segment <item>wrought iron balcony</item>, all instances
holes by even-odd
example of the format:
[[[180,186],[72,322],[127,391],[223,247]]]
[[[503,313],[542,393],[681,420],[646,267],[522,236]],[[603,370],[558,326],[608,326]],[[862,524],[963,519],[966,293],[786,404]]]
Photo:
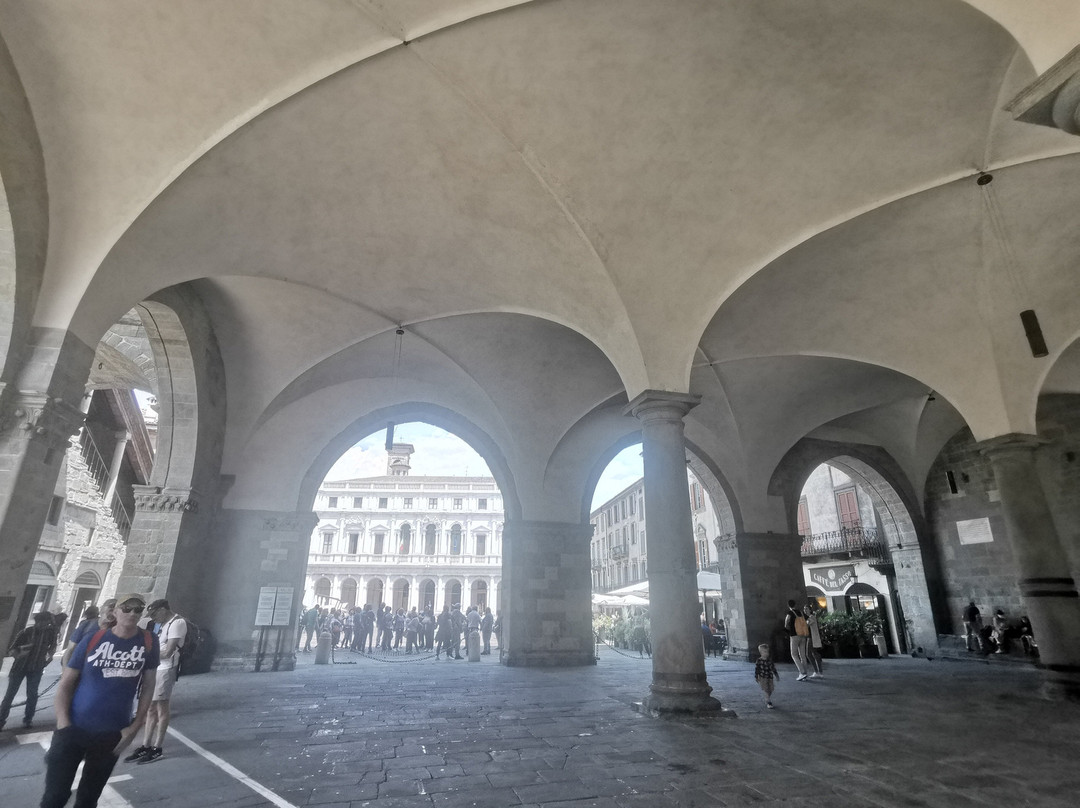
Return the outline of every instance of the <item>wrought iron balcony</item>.
[[[803,536],[801,555],[805,558],[814,558],[832,556],[848,558],[856,557],[868,559],[871,564],[890,564],[890,557],[884,539],[876,528],[846,527],[839,530]]]

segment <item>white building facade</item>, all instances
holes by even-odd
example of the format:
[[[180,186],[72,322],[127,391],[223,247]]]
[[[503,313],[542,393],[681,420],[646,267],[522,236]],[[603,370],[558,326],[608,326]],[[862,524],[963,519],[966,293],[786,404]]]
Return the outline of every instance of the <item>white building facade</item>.
[[[389,454],[386,476],[323,482],[314,505],[320,521],[311,535],[304,602],[337,608],[385,603],[395,608],[441,610],[445,604],[473,605],[498,611],[502,574],[503,502],[497,485],[492,477],[409,476],[409,458],[414,450],[410,444],[394,444]]]

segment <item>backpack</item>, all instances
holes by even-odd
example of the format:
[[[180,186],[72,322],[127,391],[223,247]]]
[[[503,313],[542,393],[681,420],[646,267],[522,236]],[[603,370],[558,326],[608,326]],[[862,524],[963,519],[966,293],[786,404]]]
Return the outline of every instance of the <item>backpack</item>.
[[[184,643],[179,650],[179,655],[177,667],[177,679],[185,672],[185,668],[189,668],[189,672],[194,672],[191,667],[200,644],[202,637],[200,628],[192,621],[185,617],[184,619],[187,625],[187,633],[184,640]]]
[[[801,615],[796,615],[794,621],[794,628],[796,636],[803,636],[807,637],[810,636],[810,631],[805,617]]]

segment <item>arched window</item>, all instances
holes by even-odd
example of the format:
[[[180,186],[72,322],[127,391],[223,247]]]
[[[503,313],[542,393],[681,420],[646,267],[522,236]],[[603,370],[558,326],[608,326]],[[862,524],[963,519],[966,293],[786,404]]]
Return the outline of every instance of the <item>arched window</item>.
[[[330,580],[326,578],[321,578],[315,585],[314,591],[317,599],[327,600],[330,598],[331,594],[332,585]]]
[[[456,604],[461,604],[462,585],[460,581],[453,580],[446,583],[444,590],[445,604],[452,607]]]
[[[455,524],[451,529],[450,544],[450,555],[460,555],[462,551],[462,529],[459,524]]]
[[[424,610],[431,610],[434,614],[435,608],[435,597],[436,585],[433,580],[427,579],[420,584],[420,607]]]
[[[437,546],[437,532],[435,524],[430,524],[425,528],[424,551],[424,555],[435,555]]]
[[[393,592],[393,600],[392,605],[395,610],[402,609],[409,610],[410,583],[404,579],[400,579],[394,583]]]
[[[341,585],[341,592],[340,599],[344,607],[353,607],[356,605],[357,583],[354,579],[350,578],[344,580]]]
[[[407,523],[402,525],[399,532],[400,538],[398,552],[403,555],[410,553],[411,539],[411,526]]]
[[[477,581],[472,584],[471,600],[471,604],[477,607],[482,611],[488,604],[488,593],[486,581]]]
[[[382,580],[378,579],[374,579],[369,582],[367,586],[367,593],[366,602],[370,603],[374,608],[384,603],[384,585]]]

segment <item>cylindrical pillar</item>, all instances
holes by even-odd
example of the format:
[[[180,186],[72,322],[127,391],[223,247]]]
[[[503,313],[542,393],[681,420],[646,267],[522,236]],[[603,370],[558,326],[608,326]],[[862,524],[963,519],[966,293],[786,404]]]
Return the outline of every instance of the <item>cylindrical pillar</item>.
[[[130,439],[130,433],[125,430],[120,430],[115,433],[116,442],[109,470],[108,484],[103,495],[104,502],[111,506],[127,445]]]
[[[986,441],[980,447],[992,466],[998,486],[1003,514],[1019,577],[1019,585],[1039,646],[1041,668],[1045,671],[1045,691],[1049,696],[1080,698],[1080,599],[1067,557],[1059,538],[1036,467],[1035,450],[1044,442],[1034,436],[1013,434]]]
[[[706,678],[696,586],[696,565],[687,478],[683,417],[699,401],[699,397],[658,391],[646,391],[629,403],[626,412],[641,421],[643,447],[645,508],[649,550],[648,563],[653,678],[645,704],[646,710],[663,712],[697,712],[720,710],[721,703],[710,695],[712,690]]]

